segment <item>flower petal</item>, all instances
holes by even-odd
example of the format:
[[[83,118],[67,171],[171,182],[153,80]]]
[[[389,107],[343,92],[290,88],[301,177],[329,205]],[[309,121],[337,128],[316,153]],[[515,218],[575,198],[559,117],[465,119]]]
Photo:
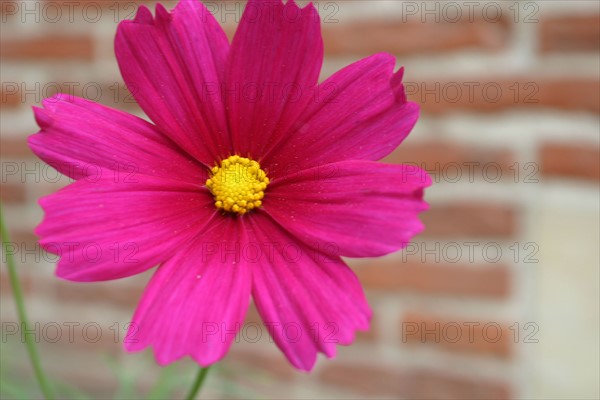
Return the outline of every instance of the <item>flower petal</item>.
[[[159,267],[145,291],[134,317],[125,341],[126,350],[137,351],[152,345],[159,364],[164,365],[188,355],[201,365],[206,366],[218,361],[225,355],[242,324],[249,304],[252,278],[250,266],[239,250],[241,244],[248,241],[241,219],[218,216],[205,231],[174,257]]]
[[[254,229],[255,239],[263,252],[254,254],[252,294],[258,310],[269,333],[290,362],[297,368],[304,370],[311,370],[316,360],[317,353],[322,352],[328,357],[335,357],[337,344],[348,345],[354,340],[355,330],[368,330],[371,313],[358,279],[339,257],[320,252],[303,244],[263,214],[255,213],[249,220]],[[261,254],[260,260],[254,255]]]
[[[40,132],[29,137],[28,142],[33,152],[43,160],[63,174],[73,179],[86,178],[93,181],[103,177],[111,177],[116,181],[132,181],[139,174],[181,179],[190,182],[198,181],[203,175],[201,165],[180,151],[180,149],[151,124],[135,116],[103,106],[87,100],[63,94],[43,100],[44,108],[34,108],[36,119],[41,128]]]
[[[284,139],[288,128],[297,118],[313,97],[323,59],[323,48],[318,14],[312,3],[301,10],[292,0],[283,5],[282,0],[250,0],[247,4],[239,26],[234,37],[226,70],[227,106],[235,153],[259,159],[268,143]]]
[[[201,186],[140,175],[135,183],[114,182],[113,178],[102,178],[94,183],[82,179],[39,201],[45,212],[45,218],[36,230],[42,247],[47,251],[61,256],[56,273],[62,278],[75,281],[95,281],[115,279],[133,275],[155,266],[167,259],[183,244],[200,231],[216,213],[212,204],[212,198]]]
[[[171,14],[167,12],[161,4],[157,4],[155,20],[146,7],[140,7],[134,21],[124,21],[119,25],[115,41],[115,51],[124,80],[137,101],[149,117],[175,142],[191,155],[211,167],[217,159],[229,154],[231,150],[228,139],[226,118],[220,88],[223,79],[225,64],[229,46],[226,36],[216,20],[201,2],[196,0],[181,0]]]
[[[286,140],[274,144],[267,152],[265,164],[268,168],[277,170],[288,169],[292,167],[303,168],[351,159],[379,160],[394,150],[412,130],[418,118],[419,108],[416,103],[407,102],[402,83],[403,68],[394,74],[395,58],[388,54],[380,53],[359,61],[339,71],[319,85],[317,101],[311,102],[300,118],[289,131]]]
[[[329,242],[337,248],[336,254],[352,257],[367,257],[384,255],[406,246],[410,239],[422,230],[423,226],[418,217],[418,213],[427,209],[427,204],[422,200],[423,189],[431,184],[431,178],[417,166],[391,165],[369,161],[347,161],[312,168],[272,182],[263,202],[264,209],[280,224],[307,243],[312,241]]]

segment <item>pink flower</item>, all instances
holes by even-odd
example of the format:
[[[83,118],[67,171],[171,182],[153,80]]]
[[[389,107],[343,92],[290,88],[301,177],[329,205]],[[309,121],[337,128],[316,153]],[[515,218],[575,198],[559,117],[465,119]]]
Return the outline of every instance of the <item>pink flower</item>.
[[[125,346],[130,352],[153,346],[158,363],[166,364],[187,355],[205,367],[225,356],[245,317],[251,297],[276,344],[296,368],[310,371],[319,352],[333,358],[337,344],[349,345],[357,330],[368,330],[371,313],[358,280],[340,257],[376,257],[398,250],[423,229],[417,214],[426,209],[422,190],[431,183],[426,173],[416,167],[375,163],[396,148],[409,133],[418,119],[418,105],[407,101],[401,81],[403,70],[394,73],[395,57],[380,53],[352,64],[318,85],[323,52],[318,14],[312,4],[302,9],[292,2],[250,0],[231,46],[215,19],[199,1],[181,1],[170,14],[159,4],[154,18],[146,7],[141,7],[134,20],[120,23],[116,37],[116,54],[124,80],[154,125],[134,116],[78,98],[59,95],[44,101],[44,107],[33,110],[41,131],[28,139],[35,154],[76,182],[40,201],[46,217],[36,230],[46,251],[61,255],[56,274],[72,281],[100,281],[127,277],[159,265],[138,306]]]

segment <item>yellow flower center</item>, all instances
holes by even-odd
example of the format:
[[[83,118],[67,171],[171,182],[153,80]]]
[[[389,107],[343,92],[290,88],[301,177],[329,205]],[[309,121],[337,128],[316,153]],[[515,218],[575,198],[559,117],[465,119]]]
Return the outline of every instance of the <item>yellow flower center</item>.
[[[215,199],[215,205],[217,209],[241,215],[261,206],[265,191],[270,181],[264,170],[262,170],[259,163],[248,158],[241,157],[235,155],[229,157],[221,162],[220,166],[216,166],[211,169],[211,177],[206,181],[206,185],[213,195]]]

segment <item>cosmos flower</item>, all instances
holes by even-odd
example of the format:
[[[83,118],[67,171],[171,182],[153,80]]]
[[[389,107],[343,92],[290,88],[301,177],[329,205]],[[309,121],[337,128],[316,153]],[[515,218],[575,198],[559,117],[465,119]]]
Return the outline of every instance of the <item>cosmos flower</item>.
[[[242,325],[252,298],[273,340],[295,367],[310,371],[319,352],[333,358],[337,344],[349,345],[358,330],[368,330],[371,313],[358,279],[340,257],[374,257],[397,251],[423,228],[417,214],[426,209],[422,190],[431,183],[426,173],[414,166],[390,165],[376,162],[394,150],[410,132],[418,119],[418,106],[406,100],[402,82],[403,69],[394,73],[395,59],[389,54],[377,54],[350,65],[318,84],[324,54],[318,14],[312,5],[301,8],[292,1],[249,0],[231,45],[219,24],[199,1],[181,1],[171,13],[159,4],[154,15],[142,5],[134,20],[120,22],[115,41],[116,55],[123,78],[151,122],[74,96],[58,95],[44,101],[44,107],[33,110],[41,130],[29,138],[30,147],[42,159],[75,181],[65,188],[39,201],[46,214],[36,231],[45,250],[61,255],[56,272],[59,277],[74,281],[101,281],[127,277],[158,266],[140,301],[124,345],[130,352],[153,347],[157,361],[163,365],[188,355],[204,367],[224,357]]]

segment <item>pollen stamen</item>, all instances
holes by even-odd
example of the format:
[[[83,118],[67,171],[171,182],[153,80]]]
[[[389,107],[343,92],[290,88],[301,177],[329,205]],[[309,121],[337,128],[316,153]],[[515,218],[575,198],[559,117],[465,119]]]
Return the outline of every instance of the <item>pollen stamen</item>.
[[[252,210],[261,206],[265,191],[270,181],[264,170],[262,170],[259,163],[250,159],[235,155],[222,160],[220,166],[216,166],[211,169],[211,177],[206,181],[206,185],[213,195],[215,199],[215,207],[221,210],[242,215]]]

